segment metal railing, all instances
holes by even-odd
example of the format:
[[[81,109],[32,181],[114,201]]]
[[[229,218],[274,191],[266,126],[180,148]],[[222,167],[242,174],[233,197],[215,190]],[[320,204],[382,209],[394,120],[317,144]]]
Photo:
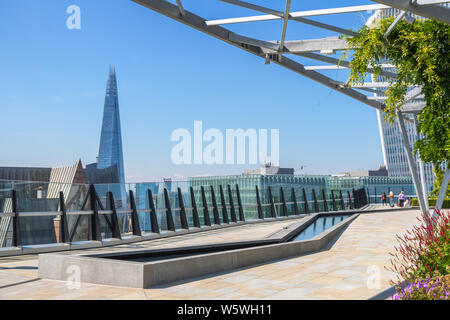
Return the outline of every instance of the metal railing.
[[[157,234],[164,232],[161,227],[161,223],[165,224],[167,231],[177,232],[181,230],[199,229],[217,226],[231,226],[251,220],[271,220],[283,217],[294,216],[319,212],[325,212],[360,208],[368,203],[365,189],[347,191],[345,197],[341,191],[331,191],[331,197],[327,198],[327,194],[324,189],[320,190],[321,199],[317,198],[316,190],[312,188],[312,200],[308,200],[304,187],[302,191],[302,200],[298,202],[296,193],[294,188],[290,188],[290,201],[286,201],[285,191],[289,188],[279,187],[279,201],[275,202],[272,187],[267,187],[268,203],[261,203],[261,197],[259,189],[255,185],[256,204],[242,204],[239,187],[236,183],[234,190],[235,199],[231,186],[226,186],[228,200],[225,196],[224,188],[220,184],[218,198],[214,186],[209,186],[210,204],[207,200],[205,186],[200,186],[200,198],[195,196],[194,187],[189,187],[190,207],[185,207],[182,191],[178,186],[176,194],[177,207],[172,208],[168,189],[163,188],[164,208],[156,208],[152,191],[148,188],[147,193],[148,209],[137,209],[134,193],[131,189],[128,196],[129,204],[129,209],[116,209],[113,191],[107,193],[108,210],[103,204],[98,195],[94,185],[90,185],[80,210],[67,211],[63,190],[59,192],[59,211],[25,212],[20,212],[17,204],[18,198],[16,190],[11,190],[12,212],[8,213],[0,213],[0,220],[10,219],[10,233],[12,247],[22,247],[20,218],[33,217],[55,217],[54,230],[56,243],[73,243],[83,218],[87,217],[87,227],[83,227],[87,235],[87,240],[98,241],[112,238],[122,240],[123,235],[143,236],[138,214],[148,214],[150,219],[150,233]],[[256,209],[257,219],[246,219],[246,214],[249,209]],[[125,232],[120,231],[119,216],[122,221],[128,222],[129,228],[122,228]],[[69,218],[75,219],[71,227],[68,222]]]

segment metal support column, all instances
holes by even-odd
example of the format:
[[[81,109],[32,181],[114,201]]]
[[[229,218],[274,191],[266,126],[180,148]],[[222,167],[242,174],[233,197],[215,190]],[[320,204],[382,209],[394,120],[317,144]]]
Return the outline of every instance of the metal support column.
[[[352,209],[353,207],[351,197],[349,190],[347,190],[348,198],[348,209]]]
[[[213,186],[210,186],[211,197],[212,199],[213,210],[214,224],[218,225],[222,224],[220,222],[219,212],[218,214],[218,208],[217,204],[214,190]]]
[[[436,207],[440,210],[442,207],[443,203],[446,193],[449,184],[450,178],[450,164],[447,164],[448,167],[444,175],[440,190],[436,203]],[[435,216],[435,212],[434,211],[433,216]]]
[[[178,199],[180,207],[180,216],[181,228],[184,229],[189,230],[188,222],[187,219],[186,212],[183,199],[182,194],[181,188],[178,187],[177,189],[178,195]]]
[[[426,179],[425,175],[424,164],[421,158],[420,157],[420,152],[418,152],[418,160],[420,176],[421,183],[425,206],[427,212],[429,212],[428,192],[427,190]],[[418,128],[417,119],[417,115],[414,115],[413,120],[414,120],[414,124],[417,134],[419,134],[418,131],[417,126]]]
[[[90,185],[89,194],[90,208],[93,212],[93,214],[89,216],[89,226],[90,224],[89,240],[100,241],[101,241],[100,225],[96,195],[94,185]]]
[[[201,192],[203,208],[204,218],[204,224],[207,226],[211,226],[211,222],[209,214],[207,201],[205,191],[203,186],[201,186]]]
[[[236,192],[238,204],[239,212],[239,217],[240,221],[245,222],[245,217],[241,200],[240,192],[238,184],[236,184]]]
[[[170,201],[167,188],[164,188],[164,197],[165,199],[166,213],[167,229],[170,231],[176,231],[174,222],[171,208]]]
[[[227,185],[227,189],[229,200],[230,207],[231,221],[235,223],[237,222],[236,212],[235,210],[233,198],[231,187],[230,185]]]
[[[158,233],[159,235],[160,231],[159,225],[158,223],[156,211],[153,198],[152,192],[149,188],[148,190],[148,195],[150,214],[151,232],[154,233]]]
[[[310,213],[309,208],[308,202],[305,189],[303,187],[302,190],[303,199],[304,207],[304,212],[305,214],[309,214]]]
[[[219,190],[221,199],[222,213],[223,223],[229,224],[229,220],[228,216],[226,203],[223,188],[221,184],[219,187]]]
[[[334,192],[335,191],[331,190],[332,202],[333,207],[333,211],[337,211],[336,201],[335,199]]]
[[[276,211],[273,198],[272,193],[271,187],[269,185],[268,189],[270,205],[271,210],[271,214],[272,218],[276,218],[277,214],[276,216]]]
[[[411,173],[416,191],[418,197],[419,203],[422,213],[426,212],[426,207],[424,198],[422,190],[418,176],[416,167],[413,156],[411,150],[409,141],[406,130],[402,113],[399,111],[397,111],[397,115],[398,119],[399,127],[402,134],[403,142],[404,149],[407,157],[408,163],[409,168]]]
[[[296,197],[295,190],[293,187],[291,190],[291,198],[293,202],[294,211],[294,215],[299,215],[298,205]]]
[[[200,223],[196,201],[194,192],[193,187],[190,187],[191,202],[192,208],[193,219],[194,227],[201,228]]]
[[[322,189],[322,195],[324,206],[324,211],[326,212],[330,211],[328,209],[328,205],[326,197],[325,191],[326,190]]]
[[[261,204],[259,191],[258,186],[254,186],[256,187],[256,197],[257,205],[258,219],[264,219],[264,216],[262,210]]]
[[[319,208],[316,194],[315,189],[312,189],[313,201],[314,208],[314,212],[316,213],[320,211]]]
[[[342,190],[340,190],[340,198],[341,206],[341,210],[345,210],[345,202],[343,197]]]
[[[67,213],[64,199],[64,195],[62,191],[60,191],[59,196],[59,208],[62,213],[61,214],[60,218],[59,237],[61,243],[68,243],[69,241],[68,223],[67,218]]]
[[[280,195],[282,204],[283,214],[283,215],[287,217],[288,216],[287,207],[285,199],[283,187],[280,187]]]
[[[12,243],[13,247],[22,247],[20,230],[19,219],[19,212],[17,202],[17,195],[16,190],[12,190],[12,210],[14,214],[13,218],[12,219]]]
[[[112,237],[118,239],[122,240],[118,220],[114,197],[112,192],[108,192],[109,204],[110,209],[112,212],[111,218],[112,230]]]
[[[131,215],[132,229],[133,235],[137,236],[141,236],[141,229],[139,223],[139,219],[138,217],[136,205],[133,191],[131,189],[129,192],[130,200],[130,204],[132,212]]]

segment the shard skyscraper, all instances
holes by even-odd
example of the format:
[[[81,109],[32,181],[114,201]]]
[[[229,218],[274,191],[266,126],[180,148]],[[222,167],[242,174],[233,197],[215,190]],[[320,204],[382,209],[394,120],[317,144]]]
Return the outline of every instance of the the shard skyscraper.
[[[122,143],[120,117],[118,95],[117,82],[115,68],[110,66],[106,90],[103,119],[102,126],[97,169],[104,169],[116,165],[117,169],[119,183],[125,183],[124,167]]]

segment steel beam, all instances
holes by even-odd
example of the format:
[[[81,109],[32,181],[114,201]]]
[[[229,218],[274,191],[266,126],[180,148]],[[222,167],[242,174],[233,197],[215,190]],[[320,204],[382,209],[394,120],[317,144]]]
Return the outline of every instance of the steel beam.
[[[293,54],[311,59],[328,63],[344,67],[350,68],[350,61],[340,60],[332,57],[326,56],[320,54],[309,52],[307,52],[299,53],[298,52]],[[381,70],[380,75],[396,79],[397,78],[397,74],[393,73],[393,72]],[[372,67],[367,69],[369,73],[373,73],[375,72]],[[366,87],[370,87],[366,85],[368,84],[362,84],[362,86]],[[359,88],[360,87],[354,86],[351,87],[355,88]],[[305,67],[305,71],[306,69],[308,67]],[[389,85],[385,86],[388,87]]]
[[[406,10],[417,15],[425,17],[448,24],[450,24],[450,9],[442,6],[430,4],[431,5],[425,5],[415,4],[408,0],[373,0],[373,1],[392,7],[396,8],[400,10]]]
[[[131,0],[150,9],[214,37],[227,43],[265,59],[266,59],[266,53],[261,46],[248,44],[236,41],[236,42],[229,40],[230,31],[222,27],[216,26],[206,26],[206,20],[185,10],[185,15],[181,17],[177,6],[163,0]],[[271,61],[299,74],[304,76],[366,104],[377,109],[384,110],[384,105],[377,101],[369,101],[366,96],[355,90],[338,84],[332,79],[315,71],[311,71],[305,70],[303,65],[285,57],[282,61],[278,61],[278,56],[276,55],[270,58]]]
[[[315,10],[292,12],[290,17],[294,18],[316,16],[335,14],[346,13],[359,12],[371,10],[386,9],[390,7],[386,5],[375,4],[371,5],[367,5],[353,6],[337,8],[332,8]],[[206,21],[206,26],[215,26],[219,25],[240,23],[261,21],[265,21],[278,20],[282,19],[279,15],[270,14],[264,15],[243,17],[224,19]],[[143,0],[132,0],[135,1],[145,1]]]
[[[345,29],[334,26],[320,22],[305,18],[299,17],[294,18],[290,15],[287,15],[287,19],[314,26],[320,28],[352,36],[359,36],[360,34],[347,29]],[[272,15],[277,16],[283,19],[285,18],[285,14],[283,12],[260,6],[238,0],[220,0],[220,1],[232,4],[246,8],[265,13]]]

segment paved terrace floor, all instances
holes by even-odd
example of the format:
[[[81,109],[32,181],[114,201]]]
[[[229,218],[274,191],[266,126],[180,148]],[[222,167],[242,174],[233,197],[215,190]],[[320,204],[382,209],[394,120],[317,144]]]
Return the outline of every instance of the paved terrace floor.
[[[390,287],[389,280],[395,276],[384,268],[389,262],[389,253],[395,243],[395,234],[401,234],[417,222],[418,210],[405,209],[398,211],[390,211],[362,214],[332,243],[320,252],[229,271],[160,286],[147,290],[82,283],[79,289],[70,289],[65,281],[45,280],[38,278],[38,265],[37,256],[6,257],[0,259],[0,299],[182,299],[343,299],[367,299]],[[89,250],[89,253],[150,248],[157,248],[258,239],[298,220],[290,220],[246,225],[200,233],[107,248]],[[367,285],[369,278],[374,275],[374,271],[379,271],[379,288],[373,288]],[[76,252],[67,252],[64,254],[73,254]]]

